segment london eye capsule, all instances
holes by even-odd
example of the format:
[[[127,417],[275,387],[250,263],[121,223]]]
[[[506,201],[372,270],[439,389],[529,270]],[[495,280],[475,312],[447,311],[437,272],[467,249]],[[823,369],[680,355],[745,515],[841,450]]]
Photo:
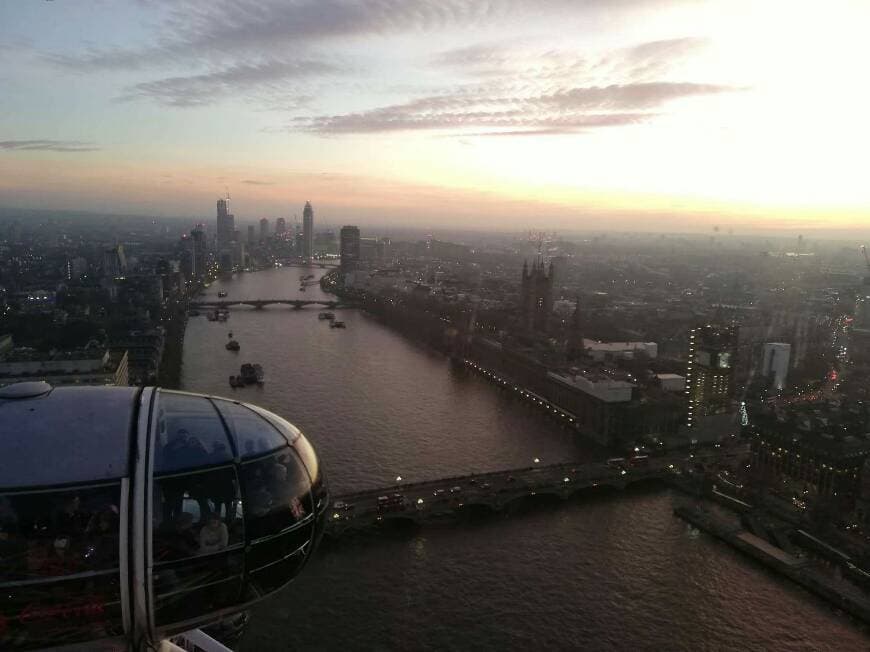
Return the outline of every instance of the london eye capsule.
[[[277,415],[257,407],[229,399],[153,388],[107,387],[53,387],[40,381],[0,387],[0,650],[24,650],[71,645],[97,650],[146,648],[174,635],[221,621],[286,585],[298,574],[318,544],[328,503],[327,488],[315,451],[298,429]]]

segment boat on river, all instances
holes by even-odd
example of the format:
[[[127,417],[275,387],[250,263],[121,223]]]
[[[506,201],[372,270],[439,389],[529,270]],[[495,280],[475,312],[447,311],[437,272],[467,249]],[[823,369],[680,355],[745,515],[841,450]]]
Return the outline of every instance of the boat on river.
[[[343,329],[346,328],[345,322],[338,320],[333,320],[330,325],[331,328],[339,328]]]
[[[240,376],[232,375],[229,378],[229,383],[231,387],[235,388],[244,387],[246,383],[242,379]]]
[[[260,364],[245,363],[241,365],[239,378],[246,384],[255,384],[253,383],[262,384],[264,381],[264,370]]]
[[[238,351],[240,350],[240,346],[239,342],[233,339],[229,341],[228,341],[225,346],[226,349],[232,351]]]
[[[322,312],[318,313],[318,319],[321,320],[327,320],[331,321],[335,319],[335,314],[331,312],[327,311]]]

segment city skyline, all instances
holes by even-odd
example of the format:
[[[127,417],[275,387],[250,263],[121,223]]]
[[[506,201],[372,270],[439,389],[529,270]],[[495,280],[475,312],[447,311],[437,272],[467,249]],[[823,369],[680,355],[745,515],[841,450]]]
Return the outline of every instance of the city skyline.
[[[0,206],[179,216],[206,214],[202,207],[232,189],[236,213],[248,220],[292,214],[301,197],[315,197],[321,215],[334,222],[522,228],[529,226],[577,230],[596,228],[604,219],[613,230],[671,231],[861,229],[870,200],[858,156],[870,143],[862,122],[869,96],[858,83],[865,46],[860,31],[870,9],[846,2],[829,3],[824,10],[783,3],[662,2],[566,3],[492,2],[483,6],[461,0],[447,4],[418,0],[397,6],[378,0],[355,3],[236,3],[130,4],[107,11],[99,4],[28,3],[0,8],[0,74],[8,91],[0,100],[6,128],[0,134]]]

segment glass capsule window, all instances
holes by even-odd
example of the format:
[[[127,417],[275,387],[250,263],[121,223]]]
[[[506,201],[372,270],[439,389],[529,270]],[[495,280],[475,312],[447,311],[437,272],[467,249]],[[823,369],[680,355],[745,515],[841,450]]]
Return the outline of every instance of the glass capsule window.
[[[158,416],[155,446],[154,473],[158,474],[230,462],[234,456],[223,424],[214,406],[208,398],[161,391],[158,402]]]
[[[119,563],[120,483],[106,485],[0,495],[0,599],[0,649],[20,650],[113,637],[122,634]]]
[[[235,466],[225,466],[197,472],[188,472],[155,478],[152,511],[153,560],[152,583],[155,600],[155,623],[159,625],[181,622],[194,616],[235,604],[238,600],[244,566],[244,515]]]
[[[303,462],[308,472],[312,482],[312,491],[317,509],[326,504],[328,497],[325,478],[316,454],[310,443],[295,426],[279,416],[256,407],[251,407],[270,422],[275,427],[280,430],[291,443]]]
[[[311,517],[312,513],[311,484],[306,470],[292,449],[287,446],[272,455],[242,464],[242,476],[246,493],[245,504],[249,539],[254,542],[258,539],[276,534]]]
[[[235,438],[236,446],[241,458],[246,459],[263,455],[287,445],[287,441],[279,430],[253,410],[243,405],[224,400],[217,400],[213,402],[225,420]]]

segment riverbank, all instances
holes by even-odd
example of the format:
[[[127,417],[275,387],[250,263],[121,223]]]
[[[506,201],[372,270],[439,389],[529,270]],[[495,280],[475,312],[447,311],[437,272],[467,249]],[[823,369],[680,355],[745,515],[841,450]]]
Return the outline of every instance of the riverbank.
[[[785,577],[829,602],[837,608],[870,625],[870,599],[858,588],[845,580],[830,575],[819,563],[802,556],[792,554],[743,529],[740,525],[712,512],[698,507],[679,506],[674,509],[674,514],[701,530],[721,540],[780,575]]]

